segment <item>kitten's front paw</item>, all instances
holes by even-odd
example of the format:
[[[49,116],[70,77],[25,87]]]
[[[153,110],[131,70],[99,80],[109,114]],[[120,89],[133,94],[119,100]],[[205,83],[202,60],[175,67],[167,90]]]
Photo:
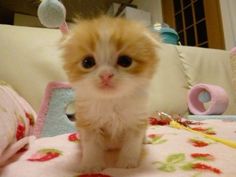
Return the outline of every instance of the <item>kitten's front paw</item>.
[[[122,158],[118,160],[117,165],[118,168],[134,168],[138,166],[139,164],[139,162],[137,158]]]
[[[90,173],[102,171],[105,167],[105,164],[101,163],[88,164],[84,164],[82,162],[79,166],[79,172],[84,173]]]

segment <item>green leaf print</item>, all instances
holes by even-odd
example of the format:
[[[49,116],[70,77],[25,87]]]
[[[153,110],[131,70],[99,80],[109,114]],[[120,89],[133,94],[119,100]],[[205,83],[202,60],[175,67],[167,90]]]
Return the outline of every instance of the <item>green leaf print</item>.
[[[181,162],[185,160],[185,154],[183,153],[179,153],[177,154],[173,154],[168,156],[166,162],[169,163],[177,163]]]
[[[174,165],[166,163],[167,164],[164,164],[158,168],[159,170],[167,172],[172,172],[176,171],[176,169]]]

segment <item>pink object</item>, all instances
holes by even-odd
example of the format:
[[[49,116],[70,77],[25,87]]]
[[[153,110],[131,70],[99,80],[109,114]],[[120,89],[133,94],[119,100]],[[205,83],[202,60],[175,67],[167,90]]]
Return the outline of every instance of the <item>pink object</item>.
[[[236,55],[236,47],[235,47],[233,48],[232,48],[230,52],[231,52],[232,55]]]
[[[229,101],[227,94],[223,88],[215,85],[205,84],[197,84],[189,90],[188,95],[188,106],[191,113],[198,115],[210,115],[214,114],[216,115],[223,114],[227,108]],[[200,93],[202,92],[205,91],[209,93],[211,98],[210,103],[208,109],[205,109],[204,105],[198,98]]]
[[[69,31],[69,30],[68,26],[66,22],[65,22],[59,27],[60,29],[60,30],[63,34],[67,34]]]
[[[105,73],[101,73],[100,78],[103,86],[107,86],[111,85],[111,79],[113,78],[114,74],[110,72],[103,72]]]
[[[18,151],[28,144],[30,140],[30,136],[33,128],[36,116],[35,112],[29,104],[21,97],[10,87],[6,84],[0,82],[0,140],[0,166],[5,165],[11,157],[15,155]]]

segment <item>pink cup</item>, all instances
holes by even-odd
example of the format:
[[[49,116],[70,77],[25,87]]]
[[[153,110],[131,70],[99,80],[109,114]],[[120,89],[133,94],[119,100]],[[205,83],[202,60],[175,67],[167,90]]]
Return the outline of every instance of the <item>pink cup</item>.
[[[228,96],[224,89],[221,87],[215,85],[205,84],[197,84],[189,90],[188,95],[188,105],[190,112],[196,115],[213,115],[213,114],[217,115],[222,114],[224,113],[228,106],[229,101]],[[199,94],[204,91],[207,91],[210,96],[210,101],[208,109],[205,108],[203,102],[202,103],[199,99]]]

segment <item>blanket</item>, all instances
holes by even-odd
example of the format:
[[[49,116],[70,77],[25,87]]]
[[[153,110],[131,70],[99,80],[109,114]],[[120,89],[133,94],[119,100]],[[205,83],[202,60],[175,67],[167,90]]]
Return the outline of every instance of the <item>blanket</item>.
[[[159,177],[172,177],[209,177],[213,176],[236,177],[236,149],[203,137],[198,134],[181,129],[172,128],[166,123],[157,124],[152,119],[146,133],[146,139],[143,148],[142,158],[138,168],[130,169],[107,168],[96,174],[82,174],[77,171],[80,164],[80,155],[81,151],[79,145],[80,141],[79,136],[76,132],[50,137],[46,137],[31,141],[28,150],[17,155],[13,162],[1,169],[0,173],[2,177],[90,177]],[[190,125],[192,129],[225,139],[236,140],[236,122],[231,120],[218,120],[212,119],[210,120],[203,120],[198,122],[192,121]]]
[[[0,166],[5,165],[10,158],[15,155],[16,152],[23,148],[27,145],[29,141],[29,137],[32,131],[34,124],[36,116],[35,112],[29,104],[10,87],[6,82],[0,81],[0,122],[1,120],[0,129]]]

